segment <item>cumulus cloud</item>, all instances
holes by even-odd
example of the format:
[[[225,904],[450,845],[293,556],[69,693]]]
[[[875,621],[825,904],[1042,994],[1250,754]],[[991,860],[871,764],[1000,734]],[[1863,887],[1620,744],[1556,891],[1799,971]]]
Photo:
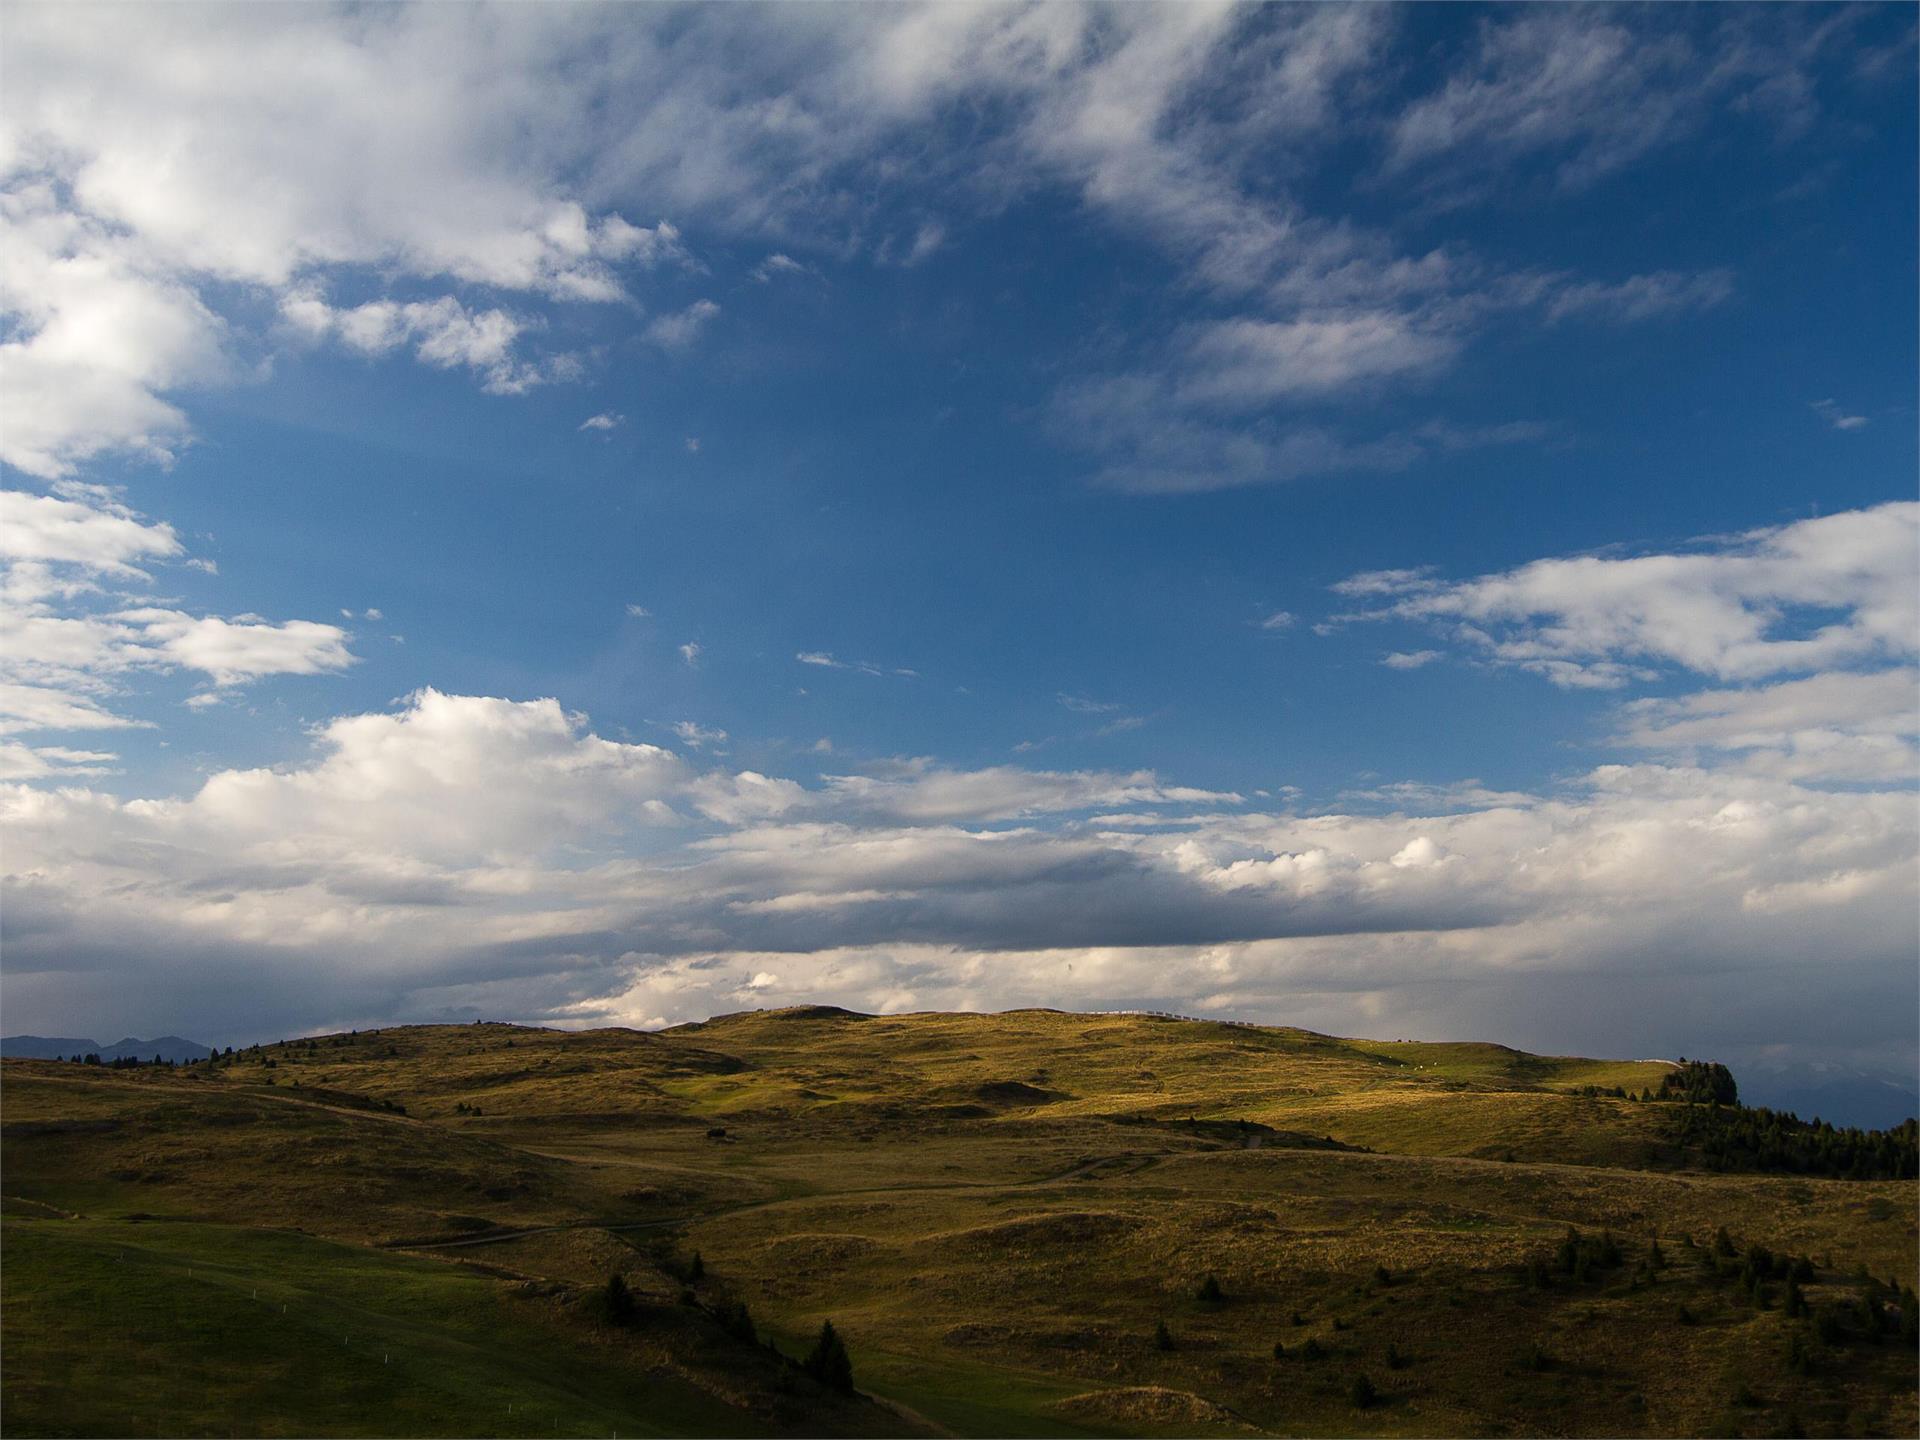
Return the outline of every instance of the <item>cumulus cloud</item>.
[[[219,286],[238,284],[276,292],[294,329],[376,355],[408,345],[424,364],[474,371],[489,389],[509,394],[569,372],[565,356],[530,362],[510,353],[529,324],[496,307],[470,308],[454,297],[329,309],[320,297],[324,277],[417,278],[572,301],[609,302],[625,296],[621,272],[687,258],[673,225],[635,226],[610,207],[594,212],[550,182],[524,142],[537,90],[498,84],[498,75],[559,66],[571,41],[567,24],[496,24],[497,16],[368,15],[355,20],[328,8],[234,17],[195,7],[115,10],[117,45],[103,52],[90,24],[57,6],[25,6],[9,23],[0,215],[10,261],[0,292],[11,335],[0,349],[0,396],[9,414],[0,457],[35,475],[53,478],[106,451],[168,460],[191,436],[179,393],[231,378],[247,343],[217,311]]]
[[[540,362],[526,361],[515,354],[516,343],[530,324],[498,308],[471,312],[457,299],[446,296],[424,302],[373,301],[346,310],[331,307],[312,290],[300,290],[282,297],[281,314],[308,341],[332,339],[361,355],[378,356],[410,344],[419,362],[440,369],[466,368],[478,375],[489,394],[517,395],[555,378],[570,378],[578,364],[570,355],[551,356]]]
[[[219,772],[186,799],[119,801],[71,783],[59,791],[6,787],[9,1008],[22,1015],[90,1005],[162,1015],[204,1004],[203,1024],[304,1025],[338,1013],[463,1014],[462,1005],[544,1019],[697,1018],[765,972],[789,992],[866,1007],[1141,1003],[1301,1020],[1352,1030],[1432,1001],[1504,993],[1536,1034],[1562,1004],[1630,971],[1648,1012],[1739,974],[1736,1027],[1801,1027],[1807,945],[1833,958],[1822,980],[1830,993],[1895,1000],[1912,987],[1918,818],[1905,789],[1830,791],[1775,773],[1677,763],[1606,765],[1540,794],[1382,789],[1385,812],[1288,813],[1137,774],[948,769],[917,760],[807,786],[753,772],[697,772],[665,750],[604,740],[555,704],[420,693],[395,712],[338,719],[316,732],[317,758],[291,768]],[[1769,727],[1876,709],[1869,701],[1779,696]],[[1676,725],[1728,715],[1720,701],[1637,715],[1656,745],[1677,746]],[[1093,812],[1112,805],[1170,807],[1175,823],[1143,826]],[[1897,1051],[1911,1028],[1866,1025],[1854,1043]],[[1697,1051],[1718,1010],[1700,1005],[1680,1048]]]

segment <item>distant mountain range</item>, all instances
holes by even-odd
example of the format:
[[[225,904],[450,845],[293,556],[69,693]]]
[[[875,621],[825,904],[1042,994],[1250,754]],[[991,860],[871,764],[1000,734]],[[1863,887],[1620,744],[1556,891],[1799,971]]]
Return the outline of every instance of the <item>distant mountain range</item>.
[[[175,1036],[162,1036],[150,1040],[128,1037],[112,1045],[104,1045],[90,1038],[20,1035],[0,1038],[0,1057],[51,1059],[98,1053],[103,1063],[127,1057],[150,1062],[157,1056],[174,1063],[203,1059],[212,1052],[209,1047]]]

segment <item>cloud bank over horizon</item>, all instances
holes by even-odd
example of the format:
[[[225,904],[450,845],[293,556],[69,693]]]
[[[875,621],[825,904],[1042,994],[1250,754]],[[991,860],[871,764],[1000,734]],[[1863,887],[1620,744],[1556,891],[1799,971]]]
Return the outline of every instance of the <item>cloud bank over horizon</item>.
[[[288,1029],[414,1018],[503,1015],[545,1023],[661,1026],[740,1007],[824,1000],[870,1010],[1131,1004],[1432,1033],[1504,1010],[1531,1033],[1598,1040],[1620,1017],[1569,1000],[1606,978],[1629,978],[1644,1034],[1701,1003],[1779,1027],[1800,1010],[1808,971],[1862,1007],[1827,1044],[1880,1064],[1903,1063],[1916,926],[1916,680],[1911,625],[1884,624],[1887,599],[1916,591],[1915,504],[1901,503],[1730,540],[1687,557],[1705,575],[1755,554],[1805,553],[1810,533],[1844,535],[1854,567],[1823,566],[1830,631],[1866,628],[1876,640],[1782,653],[1884,666],[1617,705],[1616,761],[1573,772],[1538,794],[1384,787],[1345,806],[1273,808],[1244,796],[1173,784],[1155,773],[951,768],[926,759],[883,761],[808,783],[704,763],[696,735],[684,751],[605,739],[558,703],[418,692],[390,711],[339,718],[316,730],[312,761],[211,774],[189,797],[122,801],[84,787],[7,789],[9,1004],[29,1014],[147,1014],[231,1033],[277,1014]],[[1594,586],[1605,624],[1588,617],[1583,655],[1645,654],[1651,633],[1713,675],[1727,615],[1675,581],[1677,556],[1608,561],[1658,578]],[[1443,597],[1481,583],[1392,580]],[[1343,597],[1388,583],[1368,578],[1333,587]],[[1740,994],[1708,998],[1734,973]]]

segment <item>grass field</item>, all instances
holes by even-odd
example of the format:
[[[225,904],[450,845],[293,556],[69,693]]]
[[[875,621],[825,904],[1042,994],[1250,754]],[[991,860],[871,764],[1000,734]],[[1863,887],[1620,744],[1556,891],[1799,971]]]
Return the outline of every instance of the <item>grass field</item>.
[[[1703,1173],[1660,1160],[1681,1106],[1578,1094],[1586,1086],[1657,1089],[1666,1063],[1536,1057],[1494,1046],[1375,1042],[1164,1018],[1046,1013],[865,1017],[823,1010],[741,1014],[658,1034],[429,1026],[289,1042],[207,1066],[131,1071],[9,1060],[4,1067],[5,1311],[0,1396],[7,1434],[1775,1434],[1913,1434],[1918,1426],[1912,1325],[1882,1281],[1912,1282],[1916,1250],[1914,1183]],[[829,1318],[848,1340],[862,1397],[839,1398],[720,1322],[736,1301],[789,1357]],[[1805,1260],[1795,1282],[1711,1250],[1723,1226],[1740,1253],[1755,1245]],[[634,1324],[608,1323],[603,1285],[617,1271],[640,1301]],[[1556,1267],[1570,1225],[1611,1259]]]

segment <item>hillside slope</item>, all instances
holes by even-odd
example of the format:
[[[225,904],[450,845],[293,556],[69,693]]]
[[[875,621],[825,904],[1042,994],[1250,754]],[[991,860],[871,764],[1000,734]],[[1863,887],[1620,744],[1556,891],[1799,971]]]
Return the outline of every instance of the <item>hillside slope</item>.
[[[1915,1183],[1701,1172],[1678,1136],[1706,1110],[1613,1095],[1658,1093],[1671,1065],[1534,1056],[1492,1045],[1401,1044],[1153,1016],[1024,1012],[874,1017],[817,1009],[736,1014],[663,1032],[559,1032],[486,1024],[309,1037],[193,1066],[114,1071],[26,1060],[3,1065],[7,1346],[0,1380],[10,1433],[213,1432],[239,1414],[259,1433],[885,1433],[1078,1434],[1909,1433],[1915,1426],[1913,1300],[1879,1283],[1914,1273]],[[838,1398],[742,1331],[743,1303],[759,1340],[799,1356],[827,1318],[847,1337],[863,1398]],[[150,1361],[134,1373],[99,1363],[88,1307],[114,1283],[126,1297],[111,1322]],[[609,1312],[606,1282],[616,1272],[635,1299],[624,1321]]]

